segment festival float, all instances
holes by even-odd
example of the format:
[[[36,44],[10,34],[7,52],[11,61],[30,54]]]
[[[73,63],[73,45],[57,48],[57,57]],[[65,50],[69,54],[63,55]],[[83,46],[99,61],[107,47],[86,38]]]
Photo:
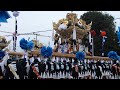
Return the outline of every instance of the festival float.
[[[111,51],[108,53],[108,57],[106,57],[94,56],[93,51],[92,53],[88,52],[90,51],[89,44],[91,44],[91,40],[95,34],[95,30],[91,30],[92,25],[92,21],[88,24],[83,20],[77,18],[77,14],[70,12],[72,13],[67,13],[66,18],[64,19],[59,20],[57,23],[53,22],[53,34],[55,31],[54,42],[54,48],[50,47],[50,43],[49,46],[46,46],[41,43],[38,42],[40,41],[36,39],[30,40],[29,41],[30,37],[27,41],[25,38],[22,38],[19,42],[19,44],[20,48],[25,52],[20,52],[14,51],[14,44],[15,46],[15,51],[16,49],[16,44],[15,44],[17,39],[13,39],[13,51],[9,51],[7,47],[10,43],[10,41],[7,41],[5,37],[1,36],[0,37],[0,50],[1,48],[0,55],[0,56],[1,61],[4,56],[6,57],[3,60],[8,66],[10,70],[13,74],[16,80],[17,79],[25,78],[27,79],[26,75],[23,74],[23,76],[25,77],[20,77],[20,75],[21,74],[16,73],[16,67],[13,67],[13,64],[16,64],[17,67],[17,65],[16,60],[21,66],[25,63],[27,64],[24,66],[27,72],[27,74],[30,69],[30,65],[32,69],[34,74],[37,76],[36,79],[40,79],[45,78],[45,72],[42,74],[40,76],[37,64],[42,66],[42,62],[44,65],[47,59],[48,63],[50,59],[50,65],[53,66],[54,64],[58,65],[60,64],[56,61],[59,59],[61,64],[64,65],[64,61],[65,59],[67,62],[65,65],[68,66],[68,63],[71,60],[74,60],[74,62],[72,61],[71,64],[75,65],[75,70],[77,65],[76,59],[77,60],[79,60],[80,68],[85,64],[89,64],[89,62],[83,63],[85,62],[81,62],[82,60],[87,61],[92,60],[91,62],[92,65],[101,63],[98,61],[101,60],[104,62],[104,61],[102,60],[119,60],[120,58],[120,57],[115,51]],[[101,31],[102,41],[103,41],[102,46],[104,45],[105,40],[106,36],[106,32],[105,31]],[[17,36],[22,35],[31,35],[29,34],[20,34],[16,33],[11,36],[17,38]],[[67,75],[67,76],[63,74],[63,77],[61,76],[59,77],[65,78],[71,78],[71,75]],[[12,56],[10,55],[14,56],[13,58],[9,59],[9,55]],[[120,31],[117,34],[119,39],[120,36]],[[50,76],[48,72],[48,74],[47,78],[51,78],[51,74]],[[19,59],[15,56],[22,56],[22,58],[20,57]],[[108,65],[111,62],[105,62]],[[102,56],[104,56],[104,54],[102,51]],[[53,68],[50,72],[55,69]],[[21,69],[20,72],[21,73],[22,72],[23,73]],[[78,73],[79,71],[77,70],[76,72]],[[40,59],[41,65],[39,62]],[[33,35],[35,32],[31,34]],[[64,70],[68,70],[70,69],[66,69]],[[68,62],[67,60],[69,59],[69,61]],[[37,34],[36,34],[34,35],[39,35]],[[118,42],[119,44],[120,42],[120,41]],[[96,70],[98,69],[96,68],[95,68]],[[52,78],[54,78],[53,75]],[[38,57],[33,57],[36,56]],[[74,75],[73,78],[74,80]],[[7,53],[6,51],[7,49]],[[61,62],[62,60],[62,64]]]
[[[61,57],[74,58],[76,57],[76,53],[79,52],[84,52],[85,54],[85,58],[91,60],[109,60],[111,59],[107,57],[93,56],[92,55],[89,51],[88,44],[90,43],[89,41],[91,38],[91,33],[92,35],[91,29],[92,25],[92,21],[88,24],[86,24],[86,22],[84,20],[80,19],[77,18],[77,14],[72,12],[71,13],[67,13],[66,18],[61,19],[56,23],[57,22],[53,22],[53,32],[55,32],[54,41],[54,46],[52,56],[55,57]],[[33,44],[34,42],[34,46],[33,50],[28,50],[28,52],[29,56],[34,55],[36,56],[40,55],[40,50],[43,46],[43,44],[42,43],[38,43],[38,41],[36,40],[32,40]],[[12,55],[20,55],[20,56],[24,55],[23,53],[19,52],[15,52],[9,51],[9,54]],[[4,44],[1,44],[0,46],[1,48],[8,45],[8,43]]]
[[[80,19],[77,18],[77,15],[78,14],[70,12],[72,13],[67,13],[66,18],[64,19],[60,19],[58,22],[58,23],[53,22],[53,29],[56,33],[54,37],[54,51],[53,56],[64,57],[68,57],[75,58],[76,56],[75,54],[78,52],[84,52],[86,57],[86,58],[91,59],[102,60],[100,59],[104,60],[108,60],[110,59],[106,57],[92,56],[93,55],[89,52],[88,43],[90,43],[89,41],[91,38],[91,34],[94,34],[91,29],[92,25],[92,21],[88,24],[86,24],[86,22],[84,20]]]
[[[83,44],[83,43],[85,40],[83,41],[84,38],[88,39],[86,38],[88,38],[88,34],[90,31],[92,25],[92,21],[91,23],[87,25],[86,22],[81,19],[78,19],[76,14],[74,13],[69,13],[66,15],[66,19],[62,19],[58,21],[60,22],[56,23],[54,21],[53,26],[53,28],[56,32],[54,44],[56,47],[56,43],[57,41],[58,42],[58,38],[57,40],[58,36],[61,41],[60,40],[59,44],[57,43],[57,47],[59,45],[65,46],[66,43],[68,46],[68,47],[67,51],[63,51],[63,53],[68,53],[68,54],[77,52],[78,51],[83,51],[87,53],[88,52],[88,48],[86,44],[85,46],[86,43]]]

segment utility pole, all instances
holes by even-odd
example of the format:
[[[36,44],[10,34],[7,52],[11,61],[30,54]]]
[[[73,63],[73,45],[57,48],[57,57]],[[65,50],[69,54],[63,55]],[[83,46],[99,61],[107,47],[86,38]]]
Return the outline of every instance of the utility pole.
[[[13,15],[15,18],[15,33],[13,35],[13,50],[16,51],[16,46],[17,42],[16,44],[17,40],[17,18],[16,18],[19,14],[19,12],[17,11],[13,11]]]

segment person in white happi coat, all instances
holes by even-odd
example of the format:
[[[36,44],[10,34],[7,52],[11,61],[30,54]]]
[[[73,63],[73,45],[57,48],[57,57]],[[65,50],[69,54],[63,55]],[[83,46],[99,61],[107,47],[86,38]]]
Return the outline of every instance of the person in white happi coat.
[[[3,51],[5,52],[5,55],[2,59],[0,63],[1,70],[1,74],[2,74],[4,78],[6,70],[5,66],[6,68],[7,65],[7,60],[9,59],[9,55],[7,47],[2,50]]]
[[[9,58],[8,52],[5,52],[5,56],[3,58],[1,63],[0,61],[0,64],[3,75],[5,75],[5,66],[7,66],[7,61]]]

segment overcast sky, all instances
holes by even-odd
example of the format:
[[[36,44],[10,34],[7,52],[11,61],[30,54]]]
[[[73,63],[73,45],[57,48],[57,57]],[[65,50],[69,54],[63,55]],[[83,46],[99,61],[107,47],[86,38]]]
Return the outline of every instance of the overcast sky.
[[[17,16],[18,24],[18,33],[25,33],[34,32],[38,31],[51,30],[53,29],[52,24],[52,22],[58,22],[59,19],[65,18],[67,13],[72,12],[70,11],[19,11],[20,13],[18,17]],[[10,17],[12,18],[8,19],[8,23],[1,23],[1,25],[0,30],[4,31],[13,32],[15,31],[15,18],[13,16],[11,11],[9,11],[9,14],[12,16]],[[104,11],[104,12],[108,13],[114,17],[115,18],[120,18],[120,11]],[[38,36],[38,40],[40,40],[40,42],[46,44],[44,45],[48,45],[49,39],[50,38],[42,37]],[[19,42],[21,38],[29,39],[27,38],[30,37],[31,40],[35,38],[35,36],[22,36],[18,36],[17,45],[19,48]],[[75,11],[73,12],[78,14],[78,18],[80,18],[81,15],[87,11]],[[38,33],[42,35],[47,35],[52,36],[52,32],[43,32],[45,33],[41,32],[43,33]],[[120,25],[120,19],[116,19],[118,20],[114,20],[117,22],[116,26]],[[0,32],[0,35],[8,35],[10,34]],[[12,37],[7,37],[6,36],[7,40],[12,40]],[[51,38],[50,43],[50,45],[53,46],[53,43]],[[12,45],[12,41],[10,46],[11,47]]]

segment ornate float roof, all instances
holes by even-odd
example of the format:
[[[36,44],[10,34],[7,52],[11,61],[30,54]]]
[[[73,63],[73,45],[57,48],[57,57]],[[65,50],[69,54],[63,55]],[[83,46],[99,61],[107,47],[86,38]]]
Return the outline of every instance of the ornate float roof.
[[[53,28],[56,32],[56,33],[60,35],[60,37],[65,38],[70,38],[70,37],[73,32],[73,30],[75,27],[77,38],[83,38],[90,30],[92,25],[92,21],[91,23],[87,25],[85,21],[81,19],[79,19],[78,20],[77,15],[78,14],[74,13],[70,12],[72,13],[67,13],[65,20],[64,18],[59,20],[57,23],[53,22]],[[66,30],[62,30],[64,29],[59,30],[59,26],[62,24],[63,24],[67,26]]]

